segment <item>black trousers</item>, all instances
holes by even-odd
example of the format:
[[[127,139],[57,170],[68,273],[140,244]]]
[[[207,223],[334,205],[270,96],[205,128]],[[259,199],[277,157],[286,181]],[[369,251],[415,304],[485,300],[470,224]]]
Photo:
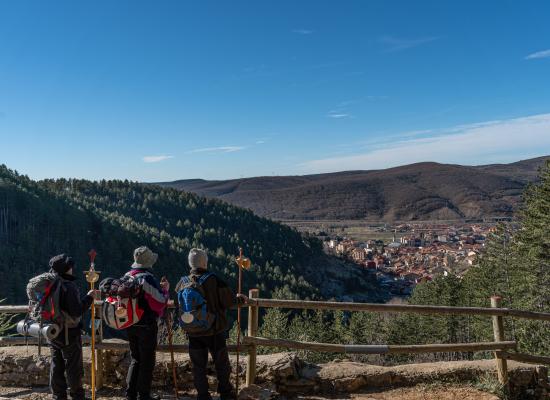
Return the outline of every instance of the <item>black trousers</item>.
[[[208,383],[207,376],[208,352],[212,355],[217,375],[218,382],[218,386],[217,390],[220,395],[221,400],[236,399],[230,380],[231,369],[226,342],[227,334],[224,332],[216,335],[196,337],[189,337],[189,353],[191,361],[193,365],[194,385],[198,393],[197,400],[211,400]]]
[[[157,341],[157,333],[158,329],[156,323],[144,326],[138,325],[130,326],[127,330],[130,348],[131,362],[127,375],[126,381],[127,385],[126,396],[130,399],[137,399],[138,395],[142,399],[148,399],[150,395],[153,372],[155,365]]]
[[[67,399],[67,388],[69,388],[70,397],[74,400],[84,400],[85,396],[84,390],[82,385],[83,375],[83,366],[82,343],[80,334],[74,335],[68,337],[68,344],[65,343],[65,337],[62,333],[63,338],[58,341],[54,341],[50,342],[51,355],[50,374],[50,389],[55,400],[63,400]]]

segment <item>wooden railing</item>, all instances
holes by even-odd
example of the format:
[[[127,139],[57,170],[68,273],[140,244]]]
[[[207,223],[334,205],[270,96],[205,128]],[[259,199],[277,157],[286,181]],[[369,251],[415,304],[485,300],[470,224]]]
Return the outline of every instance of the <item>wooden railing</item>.
[[[516,341],[504,341],[504,317],[509,317],[545,321],[550,321],[550,313],[546,313],[516,310],[501,307],[501,297],[491,297],[491,308],[475,307],[458,307],[423,305],[389,304],[311,301],[267,299],[259,298],[259,291],[253,288],[249,293],[248,310],[248,330],[240,349],[248,353],[246,375],[246,385],[252,384],[256,377],[256,367],[257,347],[261,346],[327,352],[353,354],[389,354],[493,351],[499,380],[503,384],[507,384],[508,380],[507,360],[538,364],[550,364],[550,357],[538,356],[518,353]],[[257,337],[259,322],[259,308],[356,311],[362,311],[384,313],[409,313],[435,315],[475,315],[492,317],[494,337],[494,342],[408,345],[356,345],[306,342],[274,338]],[[119,350],[128,348],[126,343],[104,341],[100,316],[100,324],[97,347],[97,387],[101,386],[103,378],[103,352],[107,350]],[[0,313],[27,313],[27,306],[0,306]],[[10,337],[12,338],[0,338],[0,345],[21,344],[27,342],[24,338]],[[188,352],[188,345],[174,345],[172,349],[176,352]],[[171,351],[168,345],[160,345],[157,350],[163,352]],[[232,353],[237,350],[236,346],[228,346]],[[95,301],[95,307],[100,307],[102,301]]]

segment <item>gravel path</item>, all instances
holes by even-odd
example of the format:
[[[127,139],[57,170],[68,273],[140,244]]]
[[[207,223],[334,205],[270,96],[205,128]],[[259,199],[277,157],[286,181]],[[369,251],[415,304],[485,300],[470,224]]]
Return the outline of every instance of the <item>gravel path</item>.
[[[418,387],[391,389],[369,393],[345,395],[332,397],[299,396],[294,399],[298,400],[411,400],[498,400],[498,397],[467,386],[445,386],[441,387],[427,386],[416,386]],[[5,387],[0,387],[0,400],[12,400],[16,399],[35,400],[51,399],[48,388],[43,387],[37,388]],[[124,400],[124,390],[110,390],[102,389],[98,394],[97,399]],[[173,393],[157,393],[167,400],[174,400]],[[183,395],[179,396],[179,400],[194,400],[195,397],[191,394]],[[214,400],[218,398],[214,396]]]

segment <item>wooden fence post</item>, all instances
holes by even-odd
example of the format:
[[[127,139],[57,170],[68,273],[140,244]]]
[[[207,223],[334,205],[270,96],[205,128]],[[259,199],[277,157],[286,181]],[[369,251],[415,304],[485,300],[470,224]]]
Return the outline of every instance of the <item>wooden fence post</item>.
[[[248,355],[246,375],[246,386],[250,386],[254,383],[256,376],[256,366],[257,350],[256,345],[253,345],[248,348]],[[247,336],[256,336],[258,331],[259,308],[258,306],[251,305],[249,306],[248,321],[248,327]],[[251,289],[249,292],[249,298],[254,299],[259,298],[259,289]]]
[[[508,374],[507,363],[506,359],[502,358],[498,355],[498,352],[494,352],[499,382],[503,385],[506,385],[508,382]],[[494,337],[495,342],[501,342],[505,340],[504,337],[504,325],[502,316],[493,316],[492,318]],[[491,296],[491,308],[499,308],[501,305],[501,300],[503,299],[499,296]]]

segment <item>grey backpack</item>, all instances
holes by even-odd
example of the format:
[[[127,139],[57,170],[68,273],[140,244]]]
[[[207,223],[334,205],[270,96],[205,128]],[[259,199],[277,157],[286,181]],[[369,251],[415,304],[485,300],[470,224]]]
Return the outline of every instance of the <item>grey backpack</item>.
[[[29,314],[28,318],[41,324],[55,324],[65,329],[65,335],[67,339],[67,329],[78,327],[82,317],[72,317],[60,308],[60,300],[61,292],[66,290],[63,279],[55,273],[47,272],[34,277],[29,280],[26,290],[29,301]]]

